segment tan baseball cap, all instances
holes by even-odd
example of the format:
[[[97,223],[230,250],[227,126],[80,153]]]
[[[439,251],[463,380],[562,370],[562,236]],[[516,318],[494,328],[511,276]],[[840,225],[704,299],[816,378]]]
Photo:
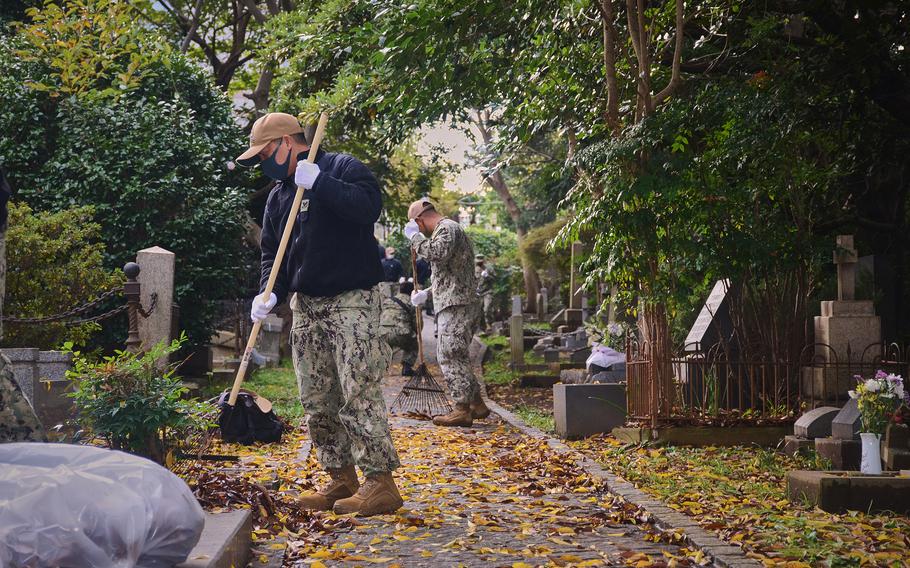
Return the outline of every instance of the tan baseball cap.
[[[425,212],[431,210],[435,209],[434,205],[427,199],[421,199],[412,203],[409,207],[407,215],[409,220],[413,220]]]
[[[284,113],[276,112],[266,114],[255,121],[252,127],[250,137],[250,147],[235,160],[238,164],[248,167],[255,166],[261,161],[258,154],[268,143],[283,136],[304,133],[305,131],[295,116]]]

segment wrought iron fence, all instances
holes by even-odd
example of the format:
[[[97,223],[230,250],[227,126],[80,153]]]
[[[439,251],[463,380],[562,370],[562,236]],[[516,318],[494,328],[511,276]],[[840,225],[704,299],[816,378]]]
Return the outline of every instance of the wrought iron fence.
[[[660,424],[680,423],[730,425],[735,424],[767,424],[792,422],[805,408],[823,405],[843,405],[856,382],[856,375],[868,377],[879,369],[899,374],[908,380],[908,348],[894,344],[873,344],[855,352],[847,348],[840,353],[829,344],[808,344],[795,359],[749,358],[742,354],[756,351],[739,350],[720,345],[704,350],[697,345],[688,345],[669,355],[669,360],[657,361],[649,344],[627,341],[627,407],[630,420],[655,427]]]

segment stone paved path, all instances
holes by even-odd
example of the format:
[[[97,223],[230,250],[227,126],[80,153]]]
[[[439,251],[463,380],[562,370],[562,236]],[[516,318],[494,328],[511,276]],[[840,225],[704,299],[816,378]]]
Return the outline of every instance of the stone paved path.
[[[659,542],[654,531],[630,522],[630,511],[612,504],[612,497],[599,491],[583,471],[563,462],[540,440],[529,439],[493,416],[470,429],[440,429],[428,422],[393,417],[394,436],[404,464],[397,474],[406,509],[394,514],[358,520],[354,530],[297,550],[295,566],[319,565],[480,566],[655,566],[688,565],[687,551],[674,544]],[[388,377],[385,386],[387,400],[392,400],[402,385],[401,377]]]

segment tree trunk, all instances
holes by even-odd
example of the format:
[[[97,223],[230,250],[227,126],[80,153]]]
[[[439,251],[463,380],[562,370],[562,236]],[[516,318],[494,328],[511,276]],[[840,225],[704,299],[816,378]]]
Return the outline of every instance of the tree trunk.
[[[526,232],[521,225],[521,211],[514,199],[500,170],[498,170],[485,178],[503,202],[510,217],[516,228],[517,241],[520,251]],[[537,298],[540,291],[540,280],[539,276],[523,253],[520,252],[525,289],[527,301],[526,310],[531,313],[537,313]],[[477,111],[477,116],[472,121],[478,129],[486,147],[492,143],[492,133],[489,125],[490,111]]]

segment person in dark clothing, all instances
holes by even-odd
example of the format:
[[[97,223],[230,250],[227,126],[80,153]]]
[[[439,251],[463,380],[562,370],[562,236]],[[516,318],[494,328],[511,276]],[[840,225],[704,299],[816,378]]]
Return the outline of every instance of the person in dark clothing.
[[[394,257],[395,249],[391,247],[387,247],[383,252],[382,266],[384,271],[384,281],[398,283],[403,276],[404,272],[401,262]]]
[[[381,213],[382,197],[378,182],[366,166],[350,155],[319,151],[314,164],[304,161],[310,150],[310,141],[295,117],[282,113],[270,113],[258,119],[251,129],[250,148],[236,160],[242,165],[260,165],[264,173],[278,182],[267,199],[261,235],[261,291],[275,269],[278,273],[273,293],[266,299],[256,296],[250,317],[259,322],[290,294],[293,317],[291,344],[300,398],[308,417],[307,424],[321,464],[330,474],[329,484],[297,499],[301,508],[367,515],[389,513],[401,507],[402,500],[391,474],[400,464],[391,436],[380,382],[392,355],[380,329],[381,296],[377,286],[384,276],[372,227]],[[306,188],[282,264],[273,263],[298,185]],[[359,466],[366,480],[360,485],[354,465]]]

